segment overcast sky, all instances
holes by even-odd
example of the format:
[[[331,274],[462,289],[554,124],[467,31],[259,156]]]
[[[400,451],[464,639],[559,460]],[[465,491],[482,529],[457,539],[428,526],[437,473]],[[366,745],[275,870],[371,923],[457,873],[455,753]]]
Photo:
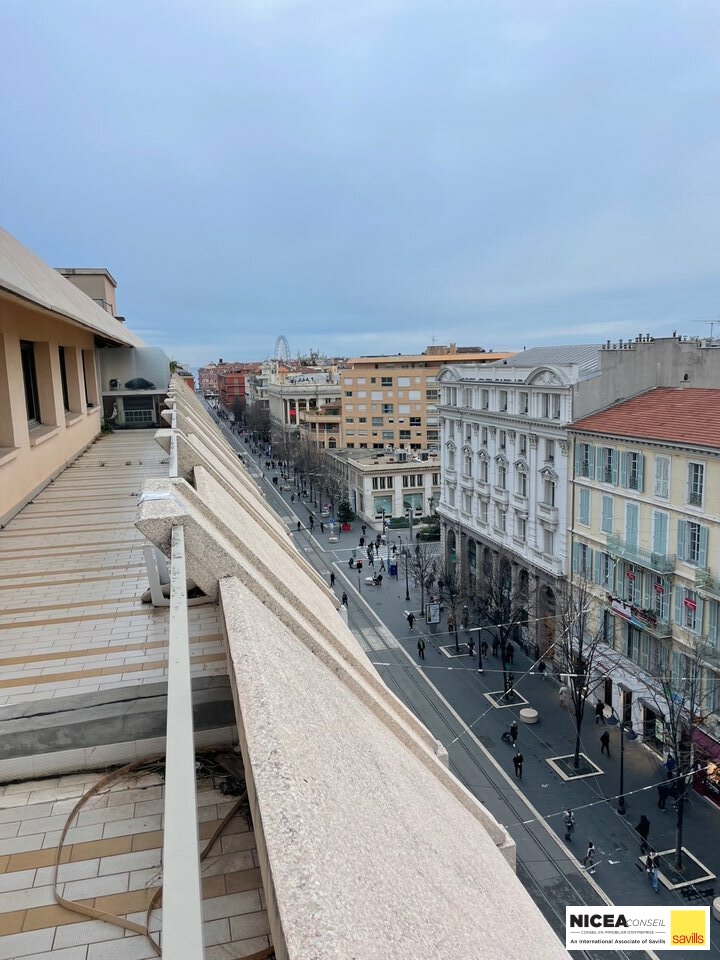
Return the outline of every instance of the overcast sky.
[[[307,347],[343,354],[419,351],[434,340],[496,349],[673,332],[707,335],[706,321],[720,316],[720,2],[714,0],[161,0],[0,0],[0,215],[3,226],[53,266],[107,266],[118,281],[118,309],[143,338],[193,366],[215,359],[259,359],[272,354],[276,335],[286,334],[293,355]]]

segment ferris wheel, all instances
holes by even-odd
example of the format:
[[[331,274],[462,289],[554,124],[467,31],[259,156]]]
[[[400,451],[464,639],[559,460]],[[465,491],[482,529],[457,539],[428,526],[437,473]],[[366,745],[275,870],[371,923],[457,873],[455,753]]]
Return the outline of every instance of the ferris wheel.
[[[287,362],[290,358],[290,350],[288,340],[285,335],[278,335],[276,338],[274,352],[274,356],[276,360],[281,360]]]

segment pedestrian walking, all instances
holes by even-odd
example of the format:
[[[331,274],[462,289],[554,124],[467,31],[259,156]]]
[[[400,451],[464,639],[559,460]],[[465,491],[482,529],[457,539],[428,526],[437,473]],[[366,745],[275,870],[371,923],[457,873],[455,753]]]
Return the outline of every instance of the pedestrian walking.
[[[662,783],[657,787],[658,795],[658,801],[657,805],[661,810],[666,811],[666,802],[671,791],[670,790],[666,783]]]
[[[606,753],[609,759],[610,755],[609,745],[610,739],[609,733],[606,729],[603,733],[600,738],[601,746],[601,754]]]
[[[595,723],[597,724],[601,722],[604,726],[606,721],[605,722],[604,712],[605,706],[604,702],[600,699],[598,699],[595,708]]]
[[[640,816],[640,820],[635,829],[641,839],[640,848],[640,855],[645,854],[648,850],[648,845],[647,841],[650,830],[650,822],[645,814]]]
[[[348,606],[348,600],[347,593],[343,592],[341,601],[343,605],[347,608]]]
[[[646,861],[646,871],[655,893],[659,893],[659,878],[657,854],[652,848],[648,854]]]
[[[295,501],[295,496],[293,493],[291,496],[291,503],[294,503]]]
[[[425,648],[426,644],[422,637],[420,637],[417,642],[418,653],[419,659],[424,660],[425,658]]]
[[[330,578],[330,585],[332,589],[335,585],[335,581],[336,577],[333,571],[330,574],[329,580]]]
[[[366,525],[363,524],[361,528],[362,530],[363,538],[366,534],[366,532],[367,528]]]
[[[564,812],[565,840],[570,843],[575,827],[575,819],[572,810],[569,809]]]
[[[515,773],[516,778],[521,779],[522,777],[522,770],[524,759],[521,753],[518,750],[513,757],[513,762]]]
[[[464,606],[462,613],[462,625],[464,630],[467,631],[469,626],[469,614],[467,606]]]
[[[546,672],[547,668],[544,659],[541,659],[538,665],[538,672],[542,679],[546,679]]]
[[[483,657],[487,657],[488,649],[488,645],[486,640],[482,640],[480,645],[481,653]]]
[[[413,613],[409,612],[407,615],[407,620],[409,627],[410,630],[413,630],[413,626],[415,621],[415,617]]]
[[[374,570],[374,557],[372,554],[368,554],[368,560],[369,566],[373,568]]]
[[[455,628],[455,621],[453,616],[449,615],[447,619],[447,629],[449,633],[453,632]]]
[[[518,726],[517,722],[514,718],[510,726],[510,735],[513,748],[516,744],[518,733]]]
[[[470,658],[474,657],[475,647],[475,643],[474,639],[470,638],[468,641],[468,648]]]
[[[595,873],[594,867],[595,851],[595,847],[592,841],[589,839],[587,850],[584,858],[583,859],[583,866],[589,868],[588,872],[591,874]]]
[[[512,643],[508,642],[505,652],[505,656],[506,662],[510,663],[514,663],[514,647]]]
[[[495,636],[493,636],[492,645],[492,652],[493,656],[498,656],[499,646],[499,639]]]
[[[359,546],[360,548],[364,548],[365,542],[364,536],[359,539]]]
[[[311,514],[309,520],[310,530],[313,531],[314,529],[314,518]]]
[[[321,534],[324,533],[325,527],[325,525],[323,521],[321,521],[320,524],[320,530]]]
[[[384,558],[381,558],[379,570],[382,574],[386,572],[386,568],[384,560]]]
[[[299,532],[301,529],[301,521],[298,520],[297,523],[297,531]]]

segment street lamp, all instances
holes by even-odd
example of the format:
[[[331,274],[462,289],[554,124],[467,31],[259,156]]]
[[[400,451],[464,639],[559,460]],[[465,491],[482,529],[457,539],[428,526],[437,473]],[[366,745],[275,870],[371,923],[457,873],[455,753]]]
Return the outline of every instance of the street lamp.
[[[476,599],[475,608],[476,606],[476,615],[478,626],[478,672],[483,673],[484,671],[482,655],[482,651],[483,633],[480,621],[481,619],[479,606]]]
[[[408,603],[410,599],[409,592],[409,579],[408,575],[409,553],[407,547],[403,547],[402,554],[403,554],[405,571],[406,587],[406,594],[405,599]]]
[[[608,705],[613,714],[607,718],[607,722],[612,725],[619,724],[621,741],[620,764],[620,776],[619,793],[617,810],[620,815],[624,816],[626,812],[626,808],[624,790],[624,761],[625,739],[625,722],[621,721],[615,709],[612,705]],[[628,739],[633,740],[637,737],[630,725],[628,732]]]

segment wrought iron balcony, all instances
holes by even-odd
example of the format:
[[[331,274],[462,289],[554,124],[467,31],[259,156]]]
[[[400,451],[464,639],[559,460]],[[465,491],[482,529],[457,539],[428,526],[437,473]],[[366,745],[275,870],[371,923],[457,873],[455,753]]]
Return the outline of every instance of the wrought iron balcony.
[[[657,553],[645,550],[637,545],[614,535],[607,535],[607,547],[610,554],[661,574],[670,574],[674,572],[676,563],[676,556]]]
[[[703,569],[697,569],[695,573],[695,585],[700,596],[707,596],[713,599],[720,600],[720,578],[714,577],[708,568]]]
[[[655,611],[638,607],[622,599],[609,594],[608,596],[612,613],[628,622],[633,626],[646,632],[659,639],[667,638],[672,636],[672,625],[669,621],[661,619]]]

